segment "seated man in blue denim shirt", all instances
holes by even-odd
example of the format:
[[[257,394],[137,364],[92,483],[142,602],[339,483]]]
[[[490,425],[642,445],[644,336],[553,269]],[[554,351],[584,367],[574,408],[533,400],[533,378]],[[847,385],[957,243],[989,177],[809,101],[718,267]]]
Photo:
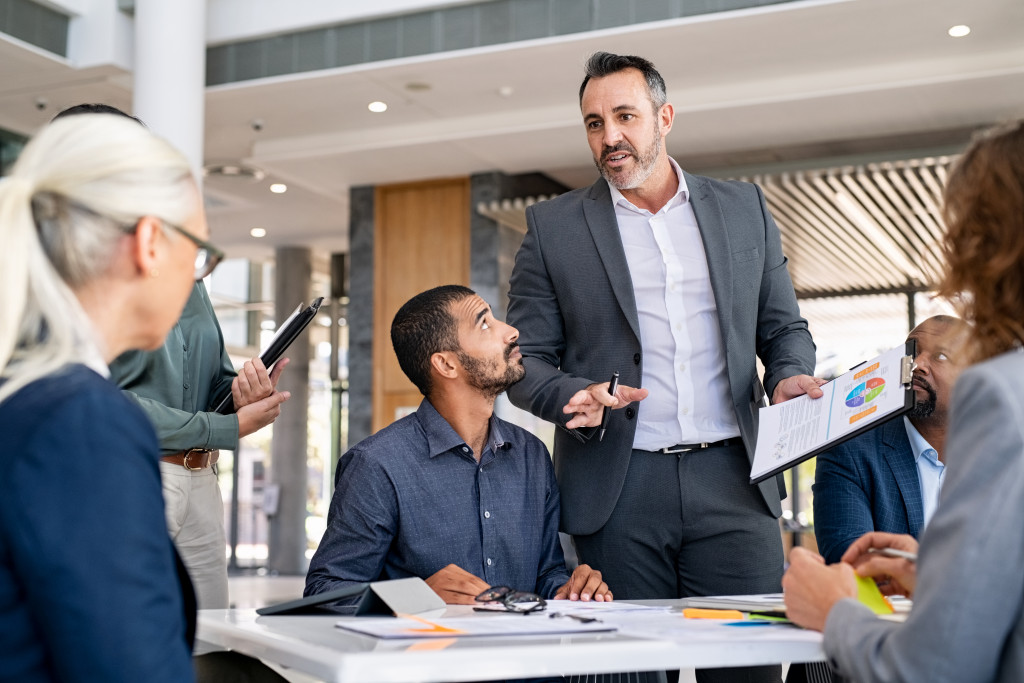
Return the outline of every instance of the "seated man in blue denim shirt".
[[[310,565],[305,590],[307,596],[354,583],[419,576],[449,604],[468,604],[489,587],[501,585],[555,599],[612,600],[612,595],[598,571],[582,564],[569,576],[557,535],[561,502],[547,448],[533,435],[493,415],[494,399],[524,375],[516,329],[495,319],[487,303],[469,288],[450,284],[421,293],[402,306],[392,322],[391,337],[401,368],[425,396],[416,413],[401,419],[354,446],[339,462],[327,529]]]

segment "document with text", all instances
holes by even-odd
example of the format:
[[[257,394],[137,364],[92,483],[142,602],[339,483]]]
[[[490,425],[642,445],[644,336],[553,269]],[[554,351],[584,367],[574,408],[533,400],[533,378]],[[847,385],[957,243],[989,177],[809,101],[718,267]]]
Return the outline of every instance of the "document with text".
[[[895,348],[853,368],[848,372],[822,386],[823,397],[816,399],[803,395],[785,402],[760,409],[757,440],[750,478],[752,483],[757,483],[798,464],[829,448],[910,410],[914,402],[914,393],[911,385],[915,342],[909,341],[906,345]]]

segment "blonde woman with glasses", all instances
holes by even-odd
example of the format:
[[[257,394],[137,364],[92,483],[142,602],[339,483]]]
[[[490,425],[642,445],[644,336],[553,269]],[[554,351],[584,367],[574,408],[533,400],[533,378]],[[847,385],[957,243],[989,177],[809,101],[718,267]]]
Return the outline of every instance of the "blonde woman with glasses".
[[[59,120],[44,128],[24,149],[10,176],[0,181],[0,429],[4,442],[0,463],[0,680],[189,681],[194,677],[190,653],[195,601],[186,575],[176,571],[175,553],[165,528],[156,436],[147,416],[108,380],[108,363],[127,349],[157,349],[179,316],[195,282],[197,262],[217,254],[210,245],[200,197],[185,157],[137,123],[120,117],[90,114]]]

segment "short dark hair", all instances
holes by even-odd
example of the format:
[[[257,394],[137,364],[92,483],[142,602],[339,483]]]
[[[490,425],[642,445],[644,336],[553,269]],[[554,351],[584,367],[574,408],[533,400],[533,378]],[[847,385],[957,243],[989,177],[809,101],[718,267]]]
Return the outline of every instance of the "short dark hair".
[[[601,51],[591,55],[585,65],[585,76],[579,90],[579,98],[581,106],[585,89],[589,81],[593,78],[601,78],[631,68],[639,70],[644,77],[647,84],[648,93],[655,112],[667,102],[667,90],[663,78],[650,61],[642,57],[630,55],[618,55]]]
[[[451,311],[451,305],[477,293],[463,285],[444,285],[420,293],[405,303],[396,314],[391,325],[391,340],[401,368],[424,396],[429,396],[432,387],[430,358],[436,352],[457,351],[461,348],[458,338],[457,322]]]
[[[134,120],[145,127],[145,125],[140,119],[121,110],[111,105],[100,103],[81,103],[67,108],[57,113],[51,121],[70,116],[81,114],[106,114],[117,115]]]

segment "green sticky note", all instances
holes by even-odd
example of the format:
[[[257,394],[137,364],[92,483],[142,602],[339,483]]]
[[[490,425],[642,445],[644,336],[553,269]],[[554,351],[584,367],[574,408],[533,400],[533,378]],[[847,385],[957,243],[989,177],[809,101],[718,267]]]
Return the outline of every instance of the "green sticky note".
[[[858,600],[870,609],[876,614],[892,614],[894,610],[890,604],[881,593],[873,578],[857,576],[858,592]]]

